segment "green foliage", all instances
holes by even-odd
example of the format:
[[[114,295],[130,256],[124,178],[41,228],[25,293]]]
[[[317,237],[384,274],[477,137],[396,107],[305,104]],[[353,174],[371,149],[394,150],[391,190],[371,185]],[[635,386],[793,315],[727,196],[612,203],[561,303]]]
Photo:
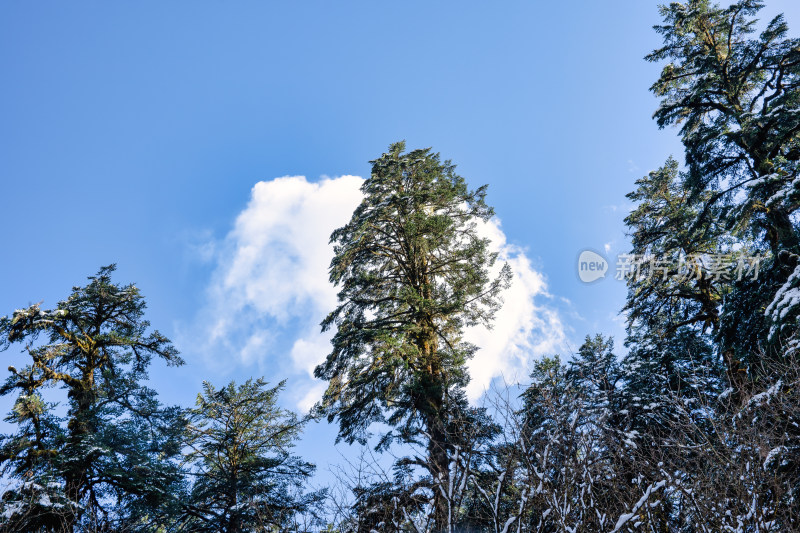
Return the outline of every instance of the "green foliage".
[[[764,31],[755,36],[756,16],[763,4],[754,0],[741,0],[723,8],[704,0],[691,0],[685,3],[672,3],[661,8],[665,23],[655,29],[664,36],[664,45],[646,58],[652,61],[668,61],[651,90],[663,100],[654,116],[660,127],[678,123],[686,153],[686,170],[679,173],[677,161],[670,159],[664,167],[637,182],[638,189],[627,196],[639,205],[626,219],[632,237],[633,253],[654,259],[639,279],[630,280],[626,309],[629,313],[629,343],[639,355],[647,353],[648,363],[664,368],[671,365],[657,357],[706,360],[707,345],[726,363],[726,379],[738,389],[760,353],[777,358],[792,331],[781,326],[777,337],[769,339],[770,319],[765,312],[792,271],[800,237],[795,219],[800,197],[798,166],[800,151],[800,40],[787,37],[788,29],[781,15],[768,22]],[[745,256],[761,255],[759,280],[710,273],[707,266],[719,260],[735,264]],[[775,315],[794,322],[798,310]],[[675,346],[675,338],[692,339],[692,346]]]
[[[710,525],[722,508],[732,517],[741,495],[739,483],[759,476],[750,473],[751,445],[762,437],[748,433],[740,421],[756,391],[765,391],[763,383],[778,382],[785,376],[774,373],[786,361],[792,361],[798,313],[792,302],[797,274],[798,231],[800,134],[800,40],[787,37],[788,29],[781,15],[775,18],[756,36],[757,15],[763,4],[754,0],[740,0],[724,8],[705,0],[690,0],[684,3],[674,2],[661,8],[664,24],[655,28],[664,36],[664,45],[648,56],[647,60],[667,62],[652,90],[662,101],[654,116],[659,126],[679,125],[686,158],[683,172],[671,157],[663,167],[638,181],[636,190],[627,196],[638,205],[626,219],[632,240],[632,253],[652,260],[628,284],[628,353],[620,366],[621,394],[629,426],[647,446],[638,448],[639,477],[652,487],[674,475],[702,486],[705,482],[695,472],[722,480],[719,484],[732,487],[730,496],[706,495],[714,510],[694,509]],[[742,257],[760,255],[759,276],[714,275],[708,266],[719,259],[735,265]],[[667,528],[675,510],[685,508],[687,494],[696,499],[698,488],[684,495],[679,488],[665,502],[656,522]],[[747,494],[766,498],[759,509],[777,509],[769,494],[781,494],[788,485],[773,487],[746,488]],[[786,420],[794,415],[785,409],[764,415]],[[744,520],[765,520],[774,529],[778,521],[738,517],[740,530]],[[757,444],[778,451],[777,439],[770,444]],[[791,527],[785,520],[778,529]],[[767,466],[752,471],[760,475]],[[739,461],[747,472],[738,471]],[[781,438],[791,440],[786,430]]]
[[[655,27],[664,37],[664,45],[646,58],[651,61],[669,61],[651,90],[663,100],[654,116],[660,127],[680,123],[688,168],[687,191],[703,205],[693,222],[697,228],[707,224],[715,217],[722,217],[724,224],[736,234],[747,233],[753,238],[765,241],[775,254],[780,248],[795,249],[799,239],[790,218],[800,205],[800,191],[795,183],[800,157],[800,115],[796,112],[800,99],[800,40],[787,38],[788,29],[782,15],[775,17],[758,37],[754,38],[756,15],[764,4],[754,0],[740,0],[725,8],[710,4],[707,0],[691,0],[685,4],[671,3],[661,9],[666,24]]]
[[[454,412],[468,378],[465,364],[476,348],[462,341],[463,327],[479,323],[488,324],[499,304],[498,294],[511,278],[510,270],[506,265],[494,280],[489,274],[497,255],[489,251],[489,241],[478,234],[477,221],[488,221],[494,212],[485,203],[486,186],[471,192],[452,164],[427,149],[404,153],[405,143],[397,143],[372,163],[372,175],[362,186],[364,198],[349,222],[330,236],[335,246],[329,279],[340,287],[338,306],[322,323],[323,330],[335,328],[332,353],[315,369],[315,375],[330,382],[321,406],[331,420],[339,420],[341,439],[365,442],[370,424],[383,421],[397,430],[382,440],[385,445],[396,437],[424,434],[428,442],[428,458],[426,466],[434,483],[447,483],[450,446],[447,435],[448,417]],[[434,492],[438,528],[445,518],[438,490]]]
[[[373,163],[372,175],[361,187],[365,197],[348,224],[331,234],[336,253],[331,265],[331,281],[340,286],[339,305],[323,322],[323,329],[335,328],[332,353],[314,374],[331,382],[323,402],[331,416],[341,420],[341,436],[351,442],[364,436],[370,423],[386,420],[393,425],[419,417],[436,417],[449,388],[466,383],[464,363],[475,349],[461,340],[463,326],[488,322],[498,305],[497,294],[510,275],[507,267],[497,279],[490,279],[489,270],[497,256],[488,251],[488,240],[479,236],[475,220],[488,220],[494,213],[485,203],[485,186],[471,192],[450,162],[440,162],[439,156],[426,149],[403,153],[404,143],[398,143]],[[384,411],[392,412],[385,420]]]
[[[677,160],[670,158],[663,167],[636,182],[637,190],[626,196],[638,205],[625,219],[632,241],[631,255],[653,259],[643,265],[638,275],[629,279],[629,295],[626,307],[630,323],[635,326],[637,336],[648,335],[656,340],[667,337],[683,326],[696,325],[704,329],[716,327],[719,320],[719,304],[727,289],[728,280],[699,275],[700,259],[703,255],[715,255],[730,251],[731,247],[717,213],[702,224],[695,223],[703,208],[701,200],[711,198],[710,192],[695,198],[687,188],[679,172]]]
[[[182,363],[175,348],[157,331],[148,333],[149,323],[143,319],[145,303],[136,286],[121,286],[111,282],[114,265],[102,268],[85,287],[74,287],[71,296],[52,310],[44,310],[37,304],[0,319],[0,347],[7,348],[13,343],[23,343],[32,363],[19,370],[9,366],[10,375],[0,390],[1,395],[18,394],[12,413],[5,419],[19,426],[17,434],[4,436],[0,448],[3,474],[20,481],[3,494],[6,528],[25,530],[57,526],[67,529],[87,522],[101,528],[143,523],[142,517],[147,515],[147,527],[160,522],[168,508],[169,492],[180,492],[180,476],[176,465],[169,460],[179,452],[180,411],[160,407],[154,392],[139,383],[147,378],[146,369],[154,355],[175,366]],[[65,419],[53,413],[55,405],[42,400],[43,389],[57,387],[67,392],[68,408]]]
[[[467,361],[478,348],[464,341],[464,327],[490,324],[512,275],[507,265],[500,268],[479,226],[493,217],[484,186],[471,191],[452,163],[428,149],[407,151],[401,141],[376,160],[362,188],[364,198],[347,224],[333,232],[330,280],[339,287],[338,304],[320,325],[334,333],[331,352],[314,373],[329,384],[317,411],[340,425],[338,439],[365,444],[375,424],[386,428],[375,449],[395,452],[392,476],[364,473],[347,485],[354,499],[334,504],[342,518],[325,531],[788,531],[798,528],[800,332],[800,39],[790,38],[782,15],[756,34],[760,1],[740,0],[724,8],[704,0],[662,6],[664,44],[646,59],[666,63],[652,90],[662,101],[654,116],[660,128],[677,124],[685,150],[685,169],[674,158],[639,180],[628,197],[636,206],[626,219],[634,257],[646,260],[628,281],[626,356],[617,358],[611,338],[590,335],[570,361],[547,357],[534,363],[530,384],[517,399],[496,397],[491,409],[471,407],[466,399]],[[307,420],[277,405],[283,382],[271,388],[262,378],[217,389],[207,382],[192,409],[163,408],[153,391],[141,385],[154,356],[173,366],[182,364],[175,347],[144,320],[145,303],[135,286],[111,283],[114,265],[103,268],[51,311],[34,305],[0,319],[0,351],[18,344],[30,360],[22,369],[11,368],[0,395],[15,395],[7,420],[17,431],[0,439],[0,473],[9,483],[0,502],[1,531],[143,531],[241,532],[299,530],[299,516],[312,522],[325,493],[305,489],[315,467],[291,453]],[[710,272],[709,265],[721,259],[729,264],[754,254],[762,257],[758,279]],[[47,389],[63,391],[66,405],[60,408]]]
[[[314,471],[314,466],[291,454],[291,450],[299,436],[306,421],[277,406],[277,398],[285,383],[269,388],[263,379],[251,380],[239,386],[233,382],[218,390],[206,381],[194,408],[188,411],[189,422],[186,431],[186,445],[189,450],[185,457],[193,482],[182,522],[182,531],[234,533],[239,532],[283,530],[290,525],[297,514],[307,512],[323,493],[304,493],[302,487]]]

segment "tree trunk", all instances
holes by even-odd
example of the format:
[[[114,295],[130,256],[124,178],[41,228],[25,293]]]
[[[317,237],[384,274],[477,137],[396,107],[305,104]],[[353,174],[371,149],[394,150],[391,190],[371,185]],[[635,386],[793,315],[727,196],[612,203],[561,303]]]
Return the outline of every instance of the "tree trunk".
[[[785,211],[772,209],[768,212],[766,217],[768,224],[766,236],[771,249],[775,256],[782,250],[787,250],[793,253],[798,253],[798,236],[795,228],[789,216]]]
[[[93,407],[96,401],[96,393],[94,389],[93,372],[89,371],[82,378],[80,382],[80,388],[73,388],[68,394],[73,398],[75,409],[68,424],[69,436],[69,442],[66,448],[67,453],[86,453],[80,451],[87,435],[91,434],[95,431],[89,419]],[[87,473],[92,465],[90,459],[83,455],[80,461],[73,459],[70,466],[65,469],[64,475],[66,495],[70,502],[79,503],[82,499],[88,487],[88,480]],[[65,531],[73,531],[81,517],[82,512],[80,508],[76,508],[68,513],[65,519]]]
[[[439,416],[430,421],[428,427],[430,438],[428,445],[428,462],[434,481],[433,515],[434,521],[434,533],[450,532],[450,526],[449,513],[450,503],[447,495],[450,481],[449,458],[447,447],[447,436],[443,421]]]
[[[435,335],[432,329],[421,335],[420,344],[421,351],[424,355],[426,372],[421,381],[420,409],[428,435],[427,456],[428,468],[433,480],[433,516],[435,533],[449,532],[449,505],[447,493],[450,479],[447,429],[446,424],[447,418],[445,396],[446,384],[436,344]]]

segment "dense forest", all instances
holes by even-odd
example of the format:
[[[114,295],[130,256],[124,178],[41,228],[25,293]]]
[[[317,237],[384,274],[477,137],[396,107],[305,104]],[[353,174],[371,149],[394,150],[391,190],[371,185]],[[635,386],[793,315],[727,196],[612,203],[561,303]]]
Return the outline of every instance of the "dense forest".
[[[279,406],[284,381],[271,377],[217,387],[207,382],[191,408],[163,405],[147,383],[150,363],[161,359],[176,375],[184,364],[175,345],[145,320],[145,299],[135,285],[118,283],[113,265],[103,267],[50,310],[36,304],[0,318],[0,350],[21,350],[29,362],[22,368],[9,367],[0,393],[15,400],[6,420],[17,429],[0,440],[0,462],[3,478],[0,529],[10,532],[254,532],[258,531],[401,532],[800,532],[800,217],[800,39],[791,38],[783,17],[759,22],[760,1],[740,0],[725,8],[703,0],[691,0],[661,7],[663,45],[645,58],[664,67],[651,89],[661,102],[653,117],[659,127],[675,126],[685,149],[681,162],[669,156],[662,167],[636,181],[628,198],[635,206],[626,219],[631,248],[617,272],[627,283],[625,351],[603,334],[588,335],[576,354],[551,355],[533,363],[529,381],[490,391],[478,408],[466,400],[467,362],[480,347],[463,341],[465,327],[491,323],[514,272],[498,262],[476,225],[493,217],[485,186],[472,189],[451,163],[429,149],[407,150],[401,141],[373,161],[360,204],[348,223],[331,234],[330,281],[338,287],[338,303],[320,326],[334,335],[330,352],[314,374],[328,385],[322,400],[305,416]],[[363,448],[360,458],[339,467],[337,484],[320,488],[310,482],[316,468],[293,451],[306,423],[322,418],[337,426],[340,440]],[[61,404],[49,400],[54,390],[65,395]]]

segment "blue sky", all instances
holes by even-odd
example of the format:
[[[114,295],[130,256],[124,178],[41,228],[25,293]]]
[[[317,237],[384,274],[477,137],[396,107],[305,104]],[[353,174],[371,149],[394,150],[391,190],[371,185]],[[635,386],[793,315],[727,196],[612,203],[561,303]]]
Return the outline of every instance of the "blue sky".
[[[563,353],[597,331],[623,339],[618,313],[626,294],[622,283],[609,279],[587,286],[576,279],[575,260],[582,248],[607,249],[609,258],[628,249],[622,221],[629,207],[624,197],[639,177],[681,151],[674,129],[659,131],[650,117],[658,103],[648,91],[660,68],[641,59],[660,42],[651,25],[659,23],[656,2],[631,0],[608,2],[391,2],[119,2],[5,2],[0,5],[0,170],[0,221],[5,229],[0,274],[0,315],[42,300],[50,307],[104,264],[118,263],[118,282],[136,282],[148,300],[150,322],[176,342],[188,364],[180,370],[154,366],[151,379],[166,403],[191,404],[204,378],[218,385],[256,375],[288,380],[286,403],[296,409],[314,386],[307,373],[315,357],[324,357],[325,340],[314,329],[332,294],[324,280],[325,247],[316,242],[350,211],[357,180],[339,176],[368,176],[369,163],[393,142],[404,138],[410,148],[430,146],[457,164],[460,173],[474,186],[489,183],[489,199],[501,221],[486,230],[505,243],[501,250],[519,269],[523,283],[515,291],[515,322],[492,338],[476,331],[474,338],[497,343],[483,368],[483,380],[516,368],[552,347]],[[300,451],[320,463],[331,457],[333,428],[314,426]],[[784,11],[791,29],[800,27],[800,6],[790,0],[769,1],[762,18]],[[231,322],[217,339],[210,333],[222,317]]]

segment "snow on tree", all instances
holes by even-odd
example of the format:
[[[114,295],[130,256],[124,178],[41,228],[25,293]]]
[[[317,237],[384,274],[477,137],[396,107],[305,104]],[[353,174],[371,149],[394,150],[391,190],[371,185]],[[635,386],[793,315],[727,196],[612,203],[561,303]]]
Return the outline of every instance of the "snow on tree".
[[[0,448],[3,474],[20,482],[3,493],[2,521],[13,530],[31,530],[58,525],[69,531],[84,524],[121,530],[151,527],[165,518],[173,492],[179,492],[181,477],[173,458],[177,455],[182,424],[178,408],[163,408],[157,401],[155,392],[141,385],[154,355],[172,365],[183,364],[169,340],[157,331],[148,332],[149,324],[144,318],[145,300],[134,285],[119,286],[111,281],[114,265],[104,267],[83,287],[74,287],[70,296],[51,310],[43,310],[39,304],[15,311],[11,317],[0,318],[0,348],[6,349],[13,344],[22,344],[31,362],[20,370],[10,367],[10,374],[0,391],[0,395],[18,394],[13,411],[6,420],[19,426],[18,433],[4,436]],[[54,415],[53,404],[44,401],[41,394],[45,388],[58,388],[66,393],[67,412],[65,418]]]

